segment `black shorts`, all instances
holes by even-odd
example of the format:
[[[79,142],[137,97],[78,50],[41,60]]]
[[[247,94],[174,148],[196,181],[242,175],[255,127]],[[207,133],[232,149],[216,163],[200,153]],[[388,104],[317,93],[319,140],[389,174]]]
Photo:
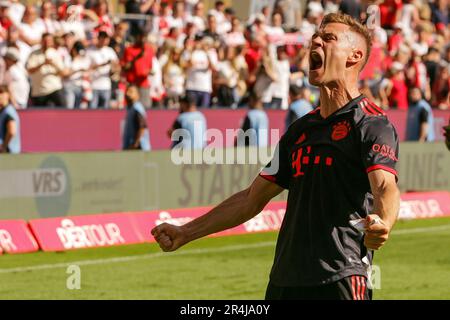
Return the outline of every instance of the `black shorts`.
[[[367,287],[368,282],[366,277],[358,275],[354,275],[326,285],[316,286],[286,287],[280,287],[269,282],[266,293],[266,300],[372,300],[372,290]]]

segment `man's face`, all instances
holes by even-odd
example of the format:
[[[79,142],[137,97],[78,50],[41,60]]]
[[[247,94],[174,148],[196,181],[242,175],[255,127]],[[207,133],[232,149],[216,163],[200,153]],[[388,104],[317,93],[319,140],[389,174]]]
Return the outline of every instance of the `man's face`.
[[[110,41],[109,42],[109,37],[104,37],[102,36],[98,38],[98,44],[101,48],[102,47],[108,46]]]
[[[357,35],[350,31],[350,27],[340,23],[329,23],[319,29],[312,37],[309,62],[310,66],[309,73],[309,80],[312,85],[319,86],[325,85],[332,82],[345,79],[346,71],[348,68],[348,64],[353,52],[357,49],[358,43]]]
[[[132,103],[136,102],[139,98],[139,96],[137,88],[133,86],[131,86],[127,89],[126,94],[126,99],[128,103]]]
[[[6,91],[0,91],[0,108],[2,108],[6,107],[9,103],[9,93]]]
[[[46,49],[54,47],[54,41],[53,36],[49,35],[46,35],[46,36],[42,38],[42,42],[41,42],[43,50],[44,49]]]
[[[416,103],[421,100],[422,97],[421,94],[420,90],[417,88],[415,88],[410,91],[410,99],[412,103]]]

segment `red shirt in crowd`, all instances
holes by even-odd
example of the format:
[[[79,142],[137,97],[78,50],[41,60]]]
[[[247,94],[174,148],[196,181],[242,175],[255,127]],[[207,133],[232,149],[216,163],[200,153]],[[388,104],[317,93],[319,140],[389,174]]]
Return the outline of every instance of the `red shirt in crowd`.
[[[391,107],[395,107],[400,110],[407,110],[408,108],[408,99],[407,95],[408,93],[408,89],[405,80],[405,78],[401,76],[399,77],[395,77],[395,76],[391,79],[392,83],[392,89],[389,98],[389,104]]]
[[[386,28],[392,28],[394,25],[396,21],[396,12],[402,8],[402,0],[385,0],[384,2],[379,5],[380,13],[380,21],[381,27]]]
[[[245,55],[245,59],[247,63],[248,67],[249,73],[251,73],[255,70],[257,66],[259,61],[260,61],[262,56],[261,52],[262,51],[258,48],[249,47]]]
[[[133,45],[129,46],[125,48],[122,60],[122,64],[124,67],[127,63],[131,62],[131,66],[129,70],[125,71],[126,79],[128,83],[136,85],[143,88],[148,88],[150,85],[148,77],[152,69],[152,60],[154,56],[154,53],[152,48],[149,44],[145,44],[144,47]]]
[[[366,64],[360,74],[360,79],[362,80],[371,79],[375,79],[383,73],[382,66],[382,53],[383,49],[382,48],[378,43],[374,43],[372,47],[370,55]]]

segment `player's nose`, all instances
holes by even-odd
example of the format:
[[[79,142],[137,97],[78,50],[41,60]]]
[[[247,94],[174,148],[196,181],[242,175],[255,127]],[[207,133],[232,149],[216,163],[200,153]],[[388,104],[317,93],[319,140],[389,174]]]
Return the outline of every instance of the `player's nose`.
[[[319,34],[317,34],[313,36],[311,40],[311,50],[316,48],[318,47],[322,47],[323,43],[323,41]]]

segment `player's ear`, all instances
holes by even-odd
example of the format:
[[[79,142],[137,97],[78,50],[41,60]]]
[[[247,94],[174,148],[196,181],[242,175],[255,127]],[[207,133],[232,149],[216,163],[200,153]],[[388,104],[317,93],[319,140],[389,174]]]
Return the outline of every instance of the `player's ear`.
[[[365,58],[364,53],[362,49],[354,48],[351,52],[347,59],[347,67],[351,67],[352,66],[360,63]]]

